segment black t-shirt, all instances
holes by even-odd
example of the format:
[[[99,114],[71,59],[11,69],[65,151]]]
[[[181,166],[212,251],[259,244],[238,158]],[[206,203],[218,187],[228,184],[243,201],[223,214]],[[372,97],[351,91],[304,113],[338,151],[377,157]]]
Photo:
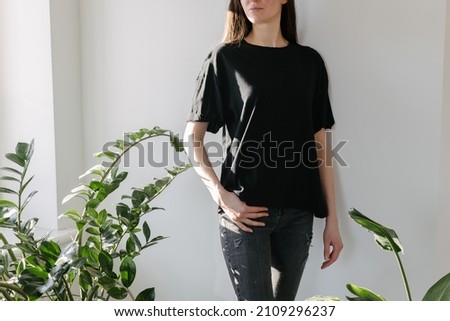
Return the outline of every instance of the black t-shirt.
[[[319,175],[316,149],[314,141],[314,134],[323,128],[332,128],[334,121],[328,95],[328,79],[324,63],[320,55],[312,48],[293,43],[281,48],[262,47],[242,41],[239,45],[220,44],[208,56],[203,65],[197,80],[197,87],[188,121],[199,121],[208,122],[208,131],[215,133],[222,127],[228,142],[225,147],[226,154],[221,173],[221,182],[226,189],[234,192],[249,205],[287,207],[298,208],[312,211],[317,217],[326,217],[327,211]]]

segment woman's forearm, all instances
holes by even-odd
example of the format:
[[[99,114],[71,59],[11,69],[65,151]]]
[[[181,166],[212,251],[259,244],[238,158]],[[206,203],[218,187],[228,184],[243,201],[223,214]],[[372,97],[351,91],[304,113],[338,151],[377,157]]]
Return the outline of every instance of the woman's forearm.
[[[185,132],[184,139],[185,148],[188,155],[195,170],[211,194],[215,202],[219,204],[220,200],[220,194],[224,189],[213,167],[212,166],[204,146],[204,137],[208,123],[192,122],[188,122]]]
[[[326,139],[326,131],[327,130],[323,129],[315,135],[319,165],[319,171],[321,182],[322,187],[328,211],[327,216],[327,223],[337,223],[336,202],[335,196],[334,175],[333,171],[331,149]]]

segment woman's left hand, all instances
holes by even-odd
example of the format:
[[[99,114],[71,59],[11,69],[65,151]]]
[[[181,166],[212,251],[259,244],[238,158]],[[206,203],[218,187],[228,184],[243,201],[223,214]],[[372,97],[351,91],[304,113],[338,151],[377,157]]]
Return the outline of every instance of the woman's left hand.
[[[339,228],[337,222],[335,223],[331,222],[327,222],[324,231],[323,235],[324,251],[324,260],[325,260],[322,264],[321,269],[325,269],[334,263],[338,258],[343,248],[343,243],[340,235]]]

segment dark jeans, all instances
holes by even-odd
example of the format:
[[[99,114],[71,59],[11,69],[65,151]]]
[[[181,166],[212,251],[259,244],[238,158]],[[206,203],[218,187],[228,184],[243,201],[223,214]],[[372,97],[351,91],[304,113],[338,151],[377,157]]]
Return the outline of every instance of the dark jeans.
[[[312,212],[289,208],[269,208],[269,216],[258,220],[265,222],[266,227],[252,227],[254,233],[248,233],[241,230],[232,222],[226,214],[220,214],[220,233],[223,253],[234,289],[238,300],[263,301],[279,300],[286,301],[295,299],[305,264],[307,260],[312,237],[313,216]]]

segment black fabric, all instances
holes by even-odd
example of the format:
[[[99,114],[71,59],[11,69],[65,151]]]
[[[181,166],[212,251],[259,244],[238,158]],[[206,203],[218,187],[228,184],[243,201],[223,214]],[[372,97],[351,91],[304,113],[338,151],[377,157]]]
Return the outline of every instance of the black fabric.
[[[221,182],[225,188],[238,194],[241,199],[250,205],[286,207],[298,208],[311,211],[318,217],[325,217],[327,213],[317,165],[317,156],[314,140],[314,134],[323,128],[331,128],[335,123],[328,96],[328,80],[325,65],[320,55],[312,48],[292,43],[282,48],[274,48],[252,45],[244,41],[238,45],[219,45],[209,54],[202,67],[197,80],[197,87],[188,121],[197,121],[208,122],[208,131],[215,133],[223,126],[227,129],[223,131],[228,137],[227,152],[221,173]]]

